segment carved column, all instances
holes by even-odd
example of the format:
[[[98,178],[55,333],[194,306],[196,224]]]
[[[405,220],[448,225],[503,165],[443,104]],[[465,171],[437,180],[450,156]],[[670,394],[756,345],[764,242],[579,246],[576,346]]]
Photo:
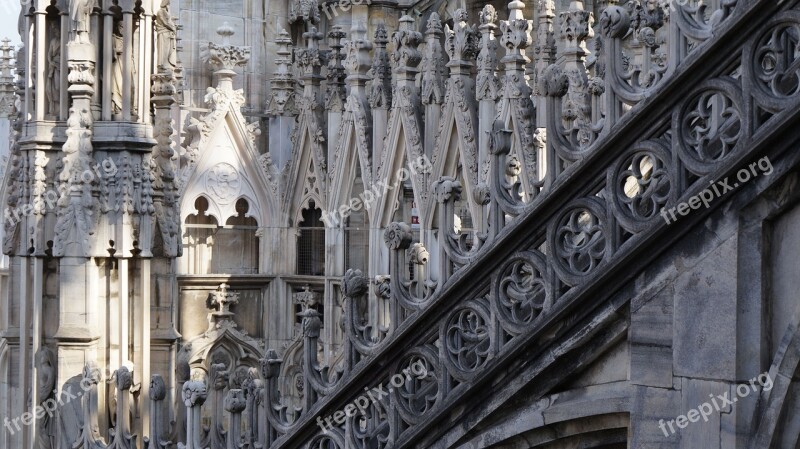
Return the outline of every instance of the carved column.
[[[317,394],[310,382],[310,380],[314,374],[310,371],[318,369],[319,364],[318,359],[318,342],[322,325],[319,312],[312,308],[313,303],[307,303],[303,305],[305,309],[301,314],[304,340],[304,356],[303,361],[304,381],[303,398],[305,411],[309,410],[313,407],[317,400]]]
[[[132,120],[132,112],[134,99],[132,94],[134,90],[133,68],[134,64],[133,58],[134,44],[133,36],[134,32],[133,28],[134,0],[124,0],[120,2],[122,9],[122,42],[123,46],[122,51],[122,61],[121,65],[122,75],[122,90],[120,94],[122,99],[122,121],[128,122]]]
[[[200,381],[189,381],[184,384],[182,391],[182,395],[184,404],[188,411],[186,430],[186,444],[178,447],[182,449],[204,449],[205,447],[200,440],[203,429],[201,422],[201,406],[205,403],[207,396],[207,390],[205,384]]]
[[[35,56],[35,62],[36,72],[34,89],[37,94],[35,97],[35,113],[33,119],[39,121],[45,119],[46,109],[46,97],[45,93],[46,73],[45,68],[47,65],[46,60],[48,44],[46,34],[46,14],[45,5],[40,3],[34,13],[34,22]]]
[[[241,416],[247,405],[243,390],[239,389],[231,389],[226,397],[224,406],[230,417],[227,436],[227,449],[241,449]]]
[[[321,93],[321,82],[324,78],[321,74],[321,67],[326,63],[326,55],[319,49],[319,42],[323,37],[322,33],[318,32],[316,27],[312,26],[303,36],[306,41],[306,47],[301,49],[296,50],[296,59],[301,72],[301,76],[304,86],[303,95],[300,104],[300,113],[312,114],[313,119],[320,128],[311,132],[325,133],[321,126],[324,122],[323,117],[323,111],[324,105]],[[319,163],[324,164],[324,161],[318,161]]]
[[[91,279],[97,274],[91,259],[92,252],[90,236],[96,231],[95,216],[99,211],[97,200],[92,194],[96,180],[85,173],[93,173],[93,119],[91,111],[91,103],[94,92],[94,68],[96,52],[94,45],[88,42],[88,37],[80,38],[83,33],[79,27],[67,47],[69,71],[69,94],[72,101],[67,122],[67,139],[63,147],[62,169],[58,175],[57,182],[61,193],[59,197],[52,254],[59,259],[59,327],[55,337],[58,342],[58,360],[96,360],[98,339],[101,334],[99,319],[103,309]],[[59,371],[59,386],[75,373]]]

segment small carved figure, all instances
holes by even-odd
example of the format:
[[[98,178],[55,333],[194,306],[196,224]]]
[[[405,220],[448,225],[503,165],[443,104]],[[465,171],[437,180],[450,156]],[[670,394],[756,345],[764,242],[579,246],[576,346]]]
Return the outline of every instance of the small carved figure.
[[[53,28],[53,36],[49,43],[47,54],[48,71],[46,85],[46,95],[49,113],[53,115],[58,115],[60,107],[61,60],[61,41],[54,26]]]
[[[93,7],[93,0],[72,0],[70,4],[70,14],[72,35],[70,40],[73,42],[86,44],[90,43],[89,37],[90,25],[90,17]]]
[[[159,70],[166,69],[174,70],[177,66],[177,50],[176,45],[177,27],[169,10],[170,0],[162,0],[161,7],[155,17],[155,30],[157,34],[158,64]]]

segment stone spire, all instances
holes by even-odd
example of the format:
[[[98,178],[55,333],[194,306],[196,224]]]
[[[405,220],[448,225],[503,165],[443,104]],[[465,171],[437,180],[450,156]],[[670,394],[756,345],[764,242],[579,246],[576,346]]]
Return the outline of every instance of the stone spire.
[[[446,50],[450,60],[447,65],[452,71],[456,70],[463,74],[468,74],[469,70],[472,66],[479,49],[479,36],[477,31],[474,26],[470,26],[467,21],[468,17],[465,9],[458,9],[455,14],[454,19],[454,29],[452,30],[446,25]]]
[[[564,61],[563,70],[569,81],[569,85],[563,112],[563,117],[567,122],[571,122],[572,129],[577,132],[577,143],[581,146],[587,146],[594,138],[592,128],[591,103],[588,74],[585,63],[586,52],[585,47],[586,38],[593,36],[592,27],[593,17],[591,12],[585,11],[582,0],[572,0],[568,10],[560,13],[561,30],[560,35],[563,45],[563,53]]]
[[[400,19],[399,29],[393,34],[392,39],[394,46],[394,50],[391,55],[392,62],[394,63],[394,72],[398,84],[403,81],[413,81],[415,76],[419,71],[418,67],[422,59],[421,53],[418,48],[422,40],[422,34],[414,29],[414,19],[408,15],[404,15]]]
[[[303,103],[309,103],[305,106],[315,110],[321,109],[322,103],[320,96],[320,88],[323,77],[321,74],[321,67],[325,64],[326,60],[325,54],[319,50],[319,41],[323,39],[323,34],[318,32],[317,28],[312,26],[309,31],[305,32],[303,36],[306,40],[306,47],[295,51],[297,64],[301,72],[301,78],[304,84]]]
[[[422,62],[422,103],[426,105],[431,104],[442,104],[444,100],[444,81],[446,73],[444,56],[442,47],[440,42],[443,35],[442,24],[438,13],[433,12],[428,20],[425,35],[425,47]]]
[[[479,29],[481,37],[477,59],[477,75],[476,88],[478,100],[496,100],[499,93],[500,88],[496,73],[498,62],[497,54],[498,44],[495,34],[497,27],[496,23],[498,16],[495,8],[491,5],[485,5],[480,14],[480,24]]]
[[[344,104],[346,97],[346,91],[344,86],[345,74],[345,69],[342,63],[344,56],[342,52],[343,47],[342,40],[346,35],[340,25],[334,25],[328,34],[329,46],[331,49],[327,68],[326,103],[326,109],[331,111],[340,112],[344,109]]]
[[[372,65],[372,82],[370,96],[370,105],[373,109],[377,108],[388,109],[391,107],[392,94],[391,89],[391,68],[388,55],[386,48],[389,41],[385,25],[381,23],[377,25],[374,37],[374,55]]]
[[[292,74],[292,42],[288,32],[281,28],[276,42],[278,46],[276,61],[276,68],[270,81],[271,89],[270,97],[268,102],[267,113],[272,116],[276,116],[296,113],[295,106],[295,81]]]
[[[0,117],[7,117],[12,114],[15,100],[15,86],[13,70],[14,50],[10,43],[10,39],[6,38],[0,41]]]

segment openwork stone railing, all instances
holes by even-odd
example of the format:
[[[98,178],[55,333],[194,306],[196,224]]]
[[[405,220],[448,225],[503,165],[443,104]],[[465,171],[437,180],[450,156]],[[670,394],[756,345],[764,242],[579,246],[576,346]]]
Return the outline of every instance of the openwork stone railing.
[[[317,358],[321,316],[311,308],[303,312],[303,406],[285,404],[277,382],[283,360],[269,349],[259,372],[251,370],[240,388],[229,388],[211,372],[210,386],[193,380],[182,385],[186,435],[175,435],[163,426],[163,395],[154,387],[150,446],[167,447],[180,440],[181,447],[372,448],[428,447],[439,436],[431,427],[453,419],[446,411],[475,394],[503,364],[534,344],[543,350],[563,336],[557,322],[569,315],[571,323],[591,315],[595,324],[611,319],[614,311],[599,304],[613,292],[601,291],[603,281],[630,279],[686,226],[667,227],[662,212],[693,196],[766,151],[766,138],[794,115],[800,104],[800,56],[794,47],[800,36],[800,12],[770,1],[720,0],[709,5],[638,2],[608,6],[599,18],[598,35],[593,36],[592,17],[577,0],[559,18],[560,53],[555,50],[553,3],[542,1],[531,85],[526,76],[532,24],[522,16],[522,2],[510,2],[510,19],[499,23],[504,56],[493,55],[496,13],[487,6],[476,29],[462,21],[444,31],[452,76],[446,82],[446,95],[463,95],[458,66],[472,56],[478,59],[478,79],[463,105],[476,117],[487,91],[497,90],[498,112],[489,125],[480,123],[489,138],[478,138],[478,155],[486,154],[487,172],[469,193],[452,177],[433,182],[432,193],[440,204],[437,279],[426,276],[429,251],[413,240],[409,225],[393,222],[384,233],[390,256],[390,275],[372,282],[360,272],[349,270],[342,281],[345,338],[341,355],[323,367]],[[394,37],[397,89],[416,89],[406,69],[419,63],[421,36],[406,17]],[[464,195],[472,195],[486,220],[471,240],[454,231],[454,204]],[[386,307],[387,323],[371,323],[365,313],[370,287]],[[372,389],[393,385],[386,399],[373,401]],[[552,358],[569,350],[567,343],[550,348]],[[86,448],[110,448],[89,435]],[[536,177],[528,169],[530,157],[539,162]],[[370,395],[358,413],[349,405]],[[698,221],[708,211],[698,211],[684,222]],[[370,46],[344,44],[356,54]],[[204,431],[201,416],[210,416],[211,430]],[[211,388],[211,411],[201,414]],[[409,263],[415,267],[415,281],[408,280]],[[587,63],[586,46],[595,50]],[[505,71],[496,71],[499,58]]]

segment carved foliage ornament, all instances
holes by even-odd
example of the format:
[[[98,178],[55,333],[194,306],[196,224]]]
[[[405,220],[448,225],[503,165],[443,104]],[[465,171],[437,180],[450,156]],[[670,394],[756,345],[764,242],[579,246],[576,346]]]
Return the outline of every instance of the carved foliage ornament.
[[[201,59],[210,64],[216,70],[233,70],[237,67],[243,67],[249,62],[251,55],[251,47],[227,45],[218,45],[212,42],[210,42],[201,48]]]
[[[392,39],[395,49],[391,56],[397,68],[407,67],[414,68],[418,66],[422,59],[421,54],[418,48],[422,40],[422,33],[413,30],[413,26],[414,20],[408,16],[403,16],[400,20],[400,29],[393,34]]]
[[[474,25],[470,26],[467,22],[467,17],[465,9],[458,9],[455,14],[455,23],[452,31],[447,24],[445,27],[446,37],[445,48],[451,60],[462,60],[469,61],[473,60],[478,52],[479,46],[479,35]]]

